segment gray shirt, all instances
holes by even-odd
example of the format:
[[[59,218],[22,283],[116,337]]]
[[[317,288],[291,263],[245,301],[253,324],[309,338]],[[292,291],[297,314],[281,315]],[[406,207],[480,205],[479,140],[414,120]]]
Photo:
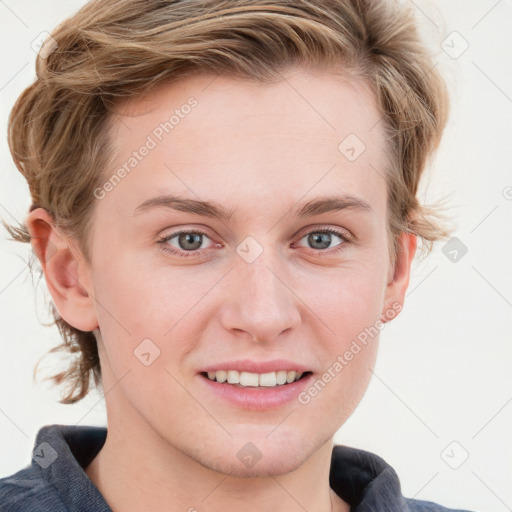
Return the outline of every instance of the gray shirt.
[[[31,463],[11,476],[0,479],[0,512],[36,511],[41,512],[111,512],[110,508],[97,488],[88,477],[84,470],[101,449],[106,439],[107,427],[60,425],[47,425],[40,429],[36,437]],[[408,499],[402,496],[399,480],[394,470],[381,457],[362,450],[336,445],[332,453],[330,476],[330,486],[340,497],[350,504],[352,512],[446,512],[450,510],[430,502]]]

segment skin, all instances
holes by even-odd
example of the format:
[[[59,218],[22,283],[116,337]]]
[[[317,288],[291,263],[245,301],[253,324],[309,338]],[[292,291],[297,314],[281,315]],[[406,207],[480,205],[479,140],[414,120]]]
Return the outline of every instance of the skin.
[[[395,262],[390,259],[386,219],[387,190],[381,172],[388,162],[376,100],[367,87],[328,72],[295,67],[282,74],[285,80],[269,85],[223,77],[200,75],[184,79],[119,106],[110,131],[116,147],[114,173],[162,122],[192,95],[199,103],[140,163],[95,206],[90,265],[84,260],[75,242],[53,228],[51,217],[41,208],[30,213],[27,222],[50,292],[63,319],[80,330],[97,331],[108,422],[107,443],[85,471],[114,510],[194,510],[218,512],[243,506],[244,511],[349,511],[349,506],[330,489],[328,480],[333,436],[354,410],[366,390],[377,353],[378,336],[371,340],[306,406],[294,400],[273,411],[249,411],[236,407],[207,391],[197,369],[232,359],[268,360],[283,358],[309,366],[316,381],[346,351],[360,332],[376,323],[393,304],[403,304],[416,244],[414,235],[400,236],[400,253]],[[234,211],[230,220],[220,220],[163,207],[133,216],[138,204],[162,193],[216,202]],[[332,193],[356,196],[370,205],[370,211],[346,209],[302,219],[293,214],[297,206]],[[204,231],[201,256],[183,257],[163,252],[157,238],[184,229]],[[308,242],[308,234],[322,232],[322,227],[348,231],[353,239],[347,242],[333,234],[326,249]],[[337,148],[348,134],[356,134],[367,149],[352,163]],[[259,258],[248,264],[235,249],[249,235],[264,249]],[[133,352],[147,337],[160,349],[160,356],[146,367]],[[250,441],[263,457],[249,469],[235,455]],[[176,237],[166,244],[183,254],[188,250]],[[49,241],[55,246],[50,258],[46,251]]]

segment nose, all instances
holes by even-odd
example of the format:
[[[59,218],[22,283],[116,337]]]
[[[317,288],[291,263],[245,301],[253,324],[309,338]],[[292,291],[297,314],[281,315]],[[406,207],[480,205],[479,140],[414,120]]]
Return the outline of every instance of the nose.
[[[228,299],[223,301],[220,312],[220,320],[224,329],[239,337],[260,342],[271,341],[298,326],[301,320],[301,316],[298,307],[299,301],[293,290],[293,285],[287,277],[288,273],[284,271],[282,265],[278,265],[276,259],[268,257],[264,251],[254,262],[248,263],[240,259],[235,263],[235,267],[229,277],[228,287],[225,291]]]

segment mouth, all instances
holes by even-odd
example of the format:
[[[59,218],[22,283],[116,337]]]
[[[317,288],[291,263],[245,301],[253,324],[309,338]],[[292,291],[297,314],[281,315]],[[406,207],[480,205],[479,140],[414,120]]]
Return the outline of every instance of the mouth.
[[[272,372],[257,373],[233,370],[212,370],[198,374],[208,396],[212,396],[233,407],[249,411],[271,411],[295,403],[299,394],[308,386],[313,378],[311,371],[280,370]]]
[[[200,368],[197,374],[206,397],[210,397],[215,401],[220,400],[219,404],[227,404],[231,407],[251,411],[270,411],[296,403],[298,395],[313,381],[313,370],[303,364],[286,359],[277,359],[266,361],[259,361],[255,359],[240,359],[230,361],[218,362],[207,367]]]
[[[240,388],[257,388],[261,389],[268,388],[278,388],[287,386],[296,382],[302,379],[305,379],[313,372],[309,371],[301,372],[293,370],[281,370],[263,373],[257,373],[245,371],[231,370],[213,370],[215,371],[202,372],[199,374],[211,381],[221,384],[225,384]]]

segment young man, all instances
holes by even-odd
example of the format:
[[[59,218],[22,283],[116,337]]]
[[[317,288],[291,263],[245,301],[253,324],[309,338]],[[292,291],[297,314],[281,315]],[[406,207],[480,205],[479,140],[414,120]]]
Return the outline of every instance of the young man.
[[[437,146],[446,118],[445,90],[417,36],[411,13],[395,2],[276,1],[184,2],[98,0],[90,3],[54,31],[43,58],[38,59],[38,79],[18,100],[10,119],[10,143],[14,159],[30,185],[33,203],[24,227],[10,232],[19,240],[30,241],[40,261],[64,339],[64,348],[81,355],[67,371],[53,378],[70,386],[63,403],[72,403],[87,395],[90,376],[104,389],[109,429],[55,425],[42,427],[36,441],[32,465],[0,481],[0,510],[226,511],[243,505],[245,511],[443,511],[439,505],[403,498],[396,472],[375,454],[333,444],[333,436],[357,406],[367,388],[377,351],[379,329],[401,312],[418,237],[430,243],[446,234],[416,199],[417,186],[427,158]],[[370,328],[378,332],[368,339],[360,335]]]

